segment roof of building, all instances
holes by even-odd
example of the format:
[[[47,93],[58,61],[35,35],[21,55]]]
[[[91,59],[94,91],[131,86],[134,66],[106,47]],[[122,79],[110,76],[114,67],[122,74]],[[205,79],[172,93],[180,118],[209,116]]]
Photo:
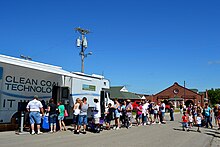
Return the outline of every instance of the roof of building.
[[[198,93],[198,89],[190,89],[190,90],[195,92]]]
[[[193,93],[201,96],[199,93],[187,88],[180,85],[176,82],[174,84],[169,87],[154,95],[154,96],[157,95],[161,94],[162,93],[167,90],[176,85],[180,87]]]
[[[116,86],[114,87],[110,87],[110,91],[109,89],[110,93],[110,98],[113,99],[115,98],[120,99],[141,99],[141,98],[140,96],[136,94],[131,92],[121,91],[124,87],[125,86]]]

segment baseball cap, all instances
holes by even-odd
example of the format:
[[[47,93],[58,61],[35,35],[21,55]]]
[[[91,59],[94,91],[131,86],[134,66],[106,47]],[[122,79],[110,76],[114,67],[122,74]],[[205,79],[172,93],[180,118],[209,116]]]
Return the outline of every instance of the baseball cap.
[[[34,98],[38,98],[38,95],[34,95]]]

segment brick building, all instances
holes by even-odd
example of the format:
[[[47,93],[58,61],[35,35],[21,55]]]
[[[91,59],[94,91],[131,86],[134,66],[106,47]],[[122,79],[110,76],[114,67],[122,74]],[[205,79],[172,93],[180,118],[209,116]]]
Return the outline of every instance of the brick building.
[[[190,103],[195,104],[200,104],[202,107],[204,104],[204,95],[202,94],[200,94],[194,90],[191,90],[184,87],[180,85],[176,82],[173,85],[160,92],[156,94],[151,96],[154,102],[161,102],[163,100],[166,102],[164,103],[169,103],[169,101],[172,101],[176,107],[179,106],[180,103],[184,103],[187,107]]]

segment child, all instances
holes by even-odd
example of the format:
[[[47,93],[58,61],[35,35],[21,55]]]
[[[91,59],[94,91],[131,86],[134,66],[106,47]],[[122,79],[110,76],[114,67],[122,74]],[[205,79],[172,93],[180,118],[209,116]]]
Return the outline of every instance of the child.
[[[183,132],[184,131],[185,131],[184,127],[185,129],[186,127],[187,131],[189,131],[188,124],[188,118],[185,113],[186,112],[183,112],[182,121]]]
[[[189,113],[189,128],[192,128],[193,121],[193,117],[191,113]]]
[[[199,128],[201,127],[202,121],[203,118],[201,113],[198,113],[198,116],[196,118],[197,125],[198,127],[197,132],[201,132]]]

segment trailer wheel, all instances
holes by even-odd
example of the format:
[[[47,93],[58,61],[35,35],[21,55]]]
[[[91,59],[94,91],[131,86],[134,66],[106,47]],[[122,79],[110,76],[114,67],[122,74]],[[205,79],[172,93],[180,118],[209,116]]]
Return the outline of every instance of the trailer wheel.
[[[20,116],[19,112],[15,112],[17,113],[14,113],[11,119],[11,124],[19,124],[19,118],[20,120],[19,116]]]

